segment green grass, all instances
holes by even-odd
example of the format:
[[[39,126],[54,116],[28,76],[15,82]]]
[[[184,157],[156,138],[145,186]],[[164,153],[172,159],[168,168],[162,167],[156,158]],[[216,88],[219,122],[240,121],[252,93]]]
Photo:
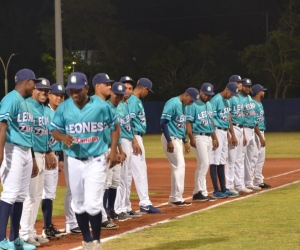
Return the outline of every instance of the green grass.
[[[132,250],[136,249],[145,250],[189,249],[222,250],[228,249],[232,250],[249,249],[300,249],[300,230],[299,226],[300,222],[300,213],[299,200],[297,195],[300,191],[300,183],[287,187],[223,205],[207,211],[200,212],[196,214],[164,224],[136,233],[117,239],[109,241],[103,244],[103,248],[107,250],[124,249],[128,249]]]
[[[268,132],[265,134],[266,138],[266,142],[267,146],[266,148],[267,158],[298,158],[300,155],[300,132]],[[146,153],[146,158],[166,158],[160,140],[161,134],[151,134],[143,136]],[[186,158],[195,158],[193,151],[189,154],[185,155]]]

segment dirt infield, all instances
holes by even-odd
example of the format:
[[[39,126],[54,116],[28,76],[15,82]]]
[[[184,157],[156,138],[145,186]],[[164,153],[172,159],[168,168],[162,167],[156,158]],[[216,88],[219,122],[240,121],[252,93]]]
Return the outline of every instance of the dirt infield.
[[[195,211],[219,203],[224,202],[227,199],[211,202],[193,203],[191,207],[177,208],[171,207],[168,205],[161,206],[162,214],[151,215],[145,214],[141,218],[137,218],[123,222],[117,222],[119,229],[115,230],[102,230],[101,239],[153,223],[170,218],[171,219],[179,215]],[[150,197],[150,198],[154,206],[168,202],[168,198],[170,191],[170,169],[168,161],[165,159],[147,159],[148,169],[149,190],[158,193]],[[263,171],[266,183],[270,184],[274,187],[300,180],[300,159],[267,159]],[[48,243],[41,246],[39,249],[47,249],[64,250],[73,248],[81,245],[82,237],[81,235],[69,235],[57,240],[52,240]],[[186,167],[185,188],[184,197],[191,197],[194,186],[194,174],[196,167],[196,159],[186,159]],[[53,221],[57,228],[64,228],[65,218],[64,216],[54,217]],[[36,222],[36,228],[39,234],[41,233],[43,225],[42,221]],[[132,206],[134,210],[139,210],[138,199],[132,201]],[[207,179],[208,191],[210,192],[213,190],[209,175]],[[63,173],[60,176],[59,185],[65,185]],[[132,189],[135,190],[134,184]]]

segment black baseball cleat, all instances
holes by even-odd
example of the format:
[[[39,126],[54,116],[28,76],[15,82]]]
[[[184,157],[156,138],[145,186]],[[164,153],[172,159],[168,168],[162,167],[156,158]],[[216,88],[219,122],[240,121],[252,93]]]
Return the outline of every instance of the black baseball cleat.
[[[193,202],[201,202],[208,201],[209,199],[208,197],[203,195],[202,192],[199,191],[198,193],[193,195]]]
[[[260,188],[271,188],[271,185],[264,183],[262,183],[258,185]]]
[[[44,229],[46,228],[43,229],[42,234],[43,237],[46,238],[50,239],[59,238],[68,234],[66,232],[62,232],[55,228],[53,224],[51,224],[48,228]]]

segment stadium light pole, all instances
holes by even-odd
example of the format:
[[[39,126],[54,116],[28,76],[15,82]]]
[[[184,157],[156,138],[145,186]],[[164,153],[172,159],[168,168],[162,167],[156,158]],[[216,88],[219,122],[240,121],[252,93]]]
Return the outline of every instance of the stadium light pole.
[[[0,56],[0,60],[3,66],[5,77],[4,84],[5,82],[5,96],[8,92],[8,83],[7,74],[9,63],[12,57],[16,55],[15,53],[12,53],[10,56],[6,65],[5,64],[1,57]]]
[[[61,13],[61,0],[54,0],[55,2],[55,38],[56,58],[56,82],[63,85],[64,84],[63,71],[63,55],[62,36],[62,32]]]

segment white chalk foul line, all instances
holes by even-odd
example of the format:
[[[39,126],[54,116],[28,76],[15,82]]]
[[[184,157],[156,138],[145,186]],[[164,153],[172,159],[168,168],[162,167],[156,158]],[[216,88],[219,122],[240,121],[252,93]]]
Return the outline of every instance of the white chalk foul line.
[[[206,211],[217,207],[223,205],[233,202],[251,197],[257,195],[267,192],[268,192],[282,188],[295,184],[300,183],[300,180],[298,180],[293,182],[282,185],[277,187],[264,190],[263,191],[255,192],[246,196],[233,198],[228,200],[208,207],[192,212],[181,215],[174,217],[158,222],[144,226],[119,234],[105,238],[101,239],[101,243],[106,242],[110,240],[116,239],[126,235],[142,231],[148,228],[159,225],[167,223],[175,219],[183,218],[190,215]],[[83,248],[81,247],[82,246],[71,249],[69,250],[79,250]],[[279,176],[298,171],[300,170],[295,170],[297,171],[293,171],[283,174],[279,175]],[[274,177],[268,177],[270,178],[265,178],[267,179],[276,178]],[[162,204],[159,205],[162,206]]]

